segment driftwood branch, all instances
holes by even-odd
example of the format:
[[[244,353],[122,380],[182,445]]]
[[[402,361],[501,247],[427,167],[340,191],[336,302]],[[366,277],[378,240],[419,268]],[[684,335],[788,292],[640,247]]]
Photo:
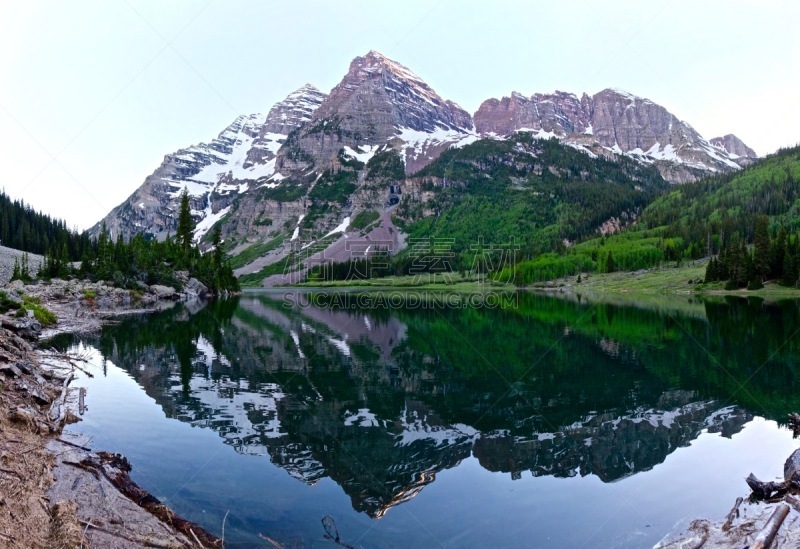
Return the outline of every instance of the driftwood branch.
[[[80,449],[89,452],[93,451],[90,448],[83,446],[77,444],[66,440],[62,438],[59,438],[58,441],[64,444]]]
[[[53,401],[49,413],[49,417],[57,429],[66,415],[65,404],[68,392],[68,386],[74,378],[74,374],[70,373],[64,380],[60,396]]]
[[[71,367],[80,371],[92,379],[95,375],[77,364],[77,362],[88,364],[88,360],[86,357],[75,354],[62,353],[51,347],[47,353],[46,357],[49,358],[68,363]]]
[[[789,505],[781,504],[770,517],[751,545],[749,549],[769,549],[786,517],[790,510]]]
[[[731,528],[733,520],[739,516],[739,507],[743,501],[743,497],[737,497],[736,501],[734,506],[729,513],[725,522],[722,527],[723,532],[727,532]]]
[[[79,390],[79,413],[80,415],[84,415],[86,408],[85,404],[86,388],[84,387],[80,387]]]

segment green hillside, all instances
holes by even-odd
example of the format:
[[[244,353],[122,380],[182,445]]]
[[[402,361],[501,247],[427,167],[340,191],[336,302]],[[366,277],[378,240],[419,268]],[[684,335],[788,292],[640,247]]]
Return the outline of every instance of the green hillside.
[[[762,274],[761,278],[774,278],[790,285],[797,281],[796,273],[800,260],[800,236],[796,235],[800,226],[800,147],[781,150],[741,171],[707,178],[695,183],[675,187],[653,201],[642,213],[634,227],[610,237],[589,239],[561,253],[543,254],[530,261],[522,261],[513,272],[507,271],[502,276],[523,284],[589,271],[602,272],[651,268],[667,261],[680,261],[718,255],[721,260],[736,263],[711,276],[710,280],[727,280],[732,276],[736,287],[746,284],[757,274]],[[760,245],[757,237],[759,222],[762,227]],[[783,273],[787,265],[790,272]]]
[[[503,141],[484,139],[461,148],[450,148],[411,179],[433,196],[424,201],[404,199],[397,211],[398,218],[408,221],[407,229],[413,239],[453,239],[452,250],[465,268],[470,268],[472,256],[470,250],[481,243],[494,246],[506,246],[515,242],[521,258],[528,259],[544,252],[562,248],[564,240],[573,241],[593,234],[597,227],[612,217],[632,218],[668,187],[655,168],[621,158],[612,161],[591,156],[557,141],[534,139],[530,133],[517,133]]]

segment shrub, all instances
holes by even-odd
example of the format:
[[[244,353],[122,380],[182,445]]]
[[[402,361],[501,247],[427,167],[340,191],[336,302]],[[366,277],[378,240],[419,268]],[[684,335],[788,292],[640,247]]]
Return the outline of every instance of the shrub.
[[[756,277],[749,281],[747,288],[749,290],[756,290],[763,289],[764,287],[763,283],[759,277]]]
[[[729,291],[731,290],[735,290],[739,289],[738,286],[735,281],[731,279],[732,280],[728,280],[725,284],[724,289]]]
[[[12,309],[16,309],[20,306],[16,302],[9,298],[7,292],[0,290],[0,313],[6,313]]]
[[[57,318],[55,314],[51,311],[40,305],[34,305],[33,308],[34,318],[43,326],[48,326],[56,324]]]

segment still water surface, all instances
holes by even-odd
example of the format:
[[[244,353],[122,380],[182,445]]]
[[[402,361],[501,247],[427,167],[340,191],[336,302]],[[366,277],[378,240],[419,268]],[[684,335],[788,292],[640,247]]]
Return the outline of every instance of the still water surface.
[[[344,543],[358,547],[650,547],[672,529],[700,515],[721,520],[737,497],[747,492],[743,479],[750,471],[765,479],[782,475],[782,462],[798,444],[781,423],[788,412],[800,410],[800,304],[723,299],[706,303],[684,298],[629,305],[519,293],[501,307],[423,308],[420,301],[386,300],[373,295],[264,291],[200,308],[181,307],[154,315],[130,318],[92,338],[64,338],[57,344],[93,354],[94,378],[86,378],[88,411],[71,430],[87,435],[91,448],[123,452],[133,462],[133,479],[182,515],[219,535],[226,512],[225,535],[230,547],[270,546],[264,536],[290,547],[335,547],[324,535],[321,518],[332,516]]]

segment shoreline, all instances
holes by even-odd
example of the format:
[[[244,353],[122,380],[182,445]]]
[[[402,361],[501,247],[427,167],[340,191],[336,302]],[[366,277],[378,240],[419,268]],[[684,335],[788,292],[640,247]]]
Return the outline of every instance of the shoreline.
[[[423,290],[430,291],[446,291],[462,293],[482,293],[496,291],[527,291],[547,293],[580,293],[590,295],[624,295],[635,296],[734,297],[744,298],[755,297],[770,301],[789,299],[800,299],[800,289],[782,286],[773,281],[766,281],[763,289],[755,290],[738,289],[726,290],[722,282],[703,283],[708,259],[702,259],[689,262],[679,267],[671,266],[635,271],[619,271],[611,273],[583,273],[581,282],[577,282],[577,275],[524,285],[494,282],[490,280],[480,280],[472,276],[462,277],[456,273],[436,276],[442,281],[438,281],[427,275],[415,275],[346,281],[315,281],[267,288],[269,289],[310,290],[401,291]],[[247,288],[254,291],[262,288]]]
[[[787,299],[800,299],[800,289],[782,286],[773,281],[764,282],[764,288],[757,290],[738,289],[734,290],[726,290],[722,282],[703,283],[708,259],[689,262],[681,267],[669,266],[653,269],[596,274],[592,273],[583,273],[581,282],[577,282],[577,276],[565,277],[518,288],[522,290],[549,292],[579,292],[587,294],[645,296],[725,297],[729,296],[741,298],[755,297],[770,301],[777,301]]]
[[[179,301],[193,296],[154,288],[145,293],[119,289],[99,283],[54,280],[50,283],[24,285],[18,282],[7,285],[3,290],[15,300],[23,295],[36,297],[43,307],[55,314],[55,325],[43,327],[31,315],[19,319],[0,314],[0,545],[16,548],[61,547],[221,547],[224,542],[198,525],[185,521],[132,481],[128,475],[131,466],[123,456],[94,451],[72,433],[63,433],[64,424],[78,422],[85,390],[72,385],[75,370],[82,369],[81,359],[44,350],[41,343],[63,333],[83,334],[96,332],[122,316],[150,313],[173,306]]]

